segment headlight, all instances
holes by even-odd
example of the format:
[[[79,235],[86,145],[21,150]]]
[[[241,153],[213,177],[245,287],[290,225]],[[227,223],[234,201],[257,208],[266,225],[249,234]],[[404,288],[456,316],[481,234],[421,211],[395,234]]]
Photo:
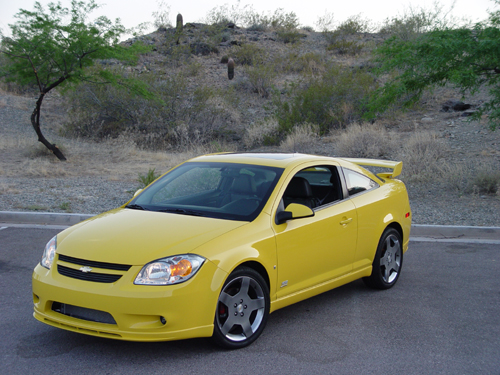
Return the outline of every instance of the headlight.
[[[165,258],[154,261],[144,266],[135,279],[134,284],[143,285],[169,285],[183,282],[194,276],[203,263],[205,259],[197,255],[185,254]]]
[[[57,236],[54,236],[46,245],[44,250],[40,264],[44,267],[48,269],[50,269],[54,258],[56,253],[56,250]]]

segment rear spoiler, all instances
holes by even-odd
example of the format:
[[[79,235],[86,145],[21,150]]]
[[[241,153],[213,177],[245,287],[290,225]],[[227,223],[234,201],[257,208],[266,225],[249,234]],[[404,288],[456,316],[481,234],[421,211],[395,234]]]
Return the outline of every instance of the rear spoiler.
[[[400,162],[385,160],[374,159],[352,158],[341,158],[344,160],[357,165],[364,166],[371,166],[376,167],[387,168],[392,169],[392,172],[378,173],[377,176],[384,179],[389,178],[393,178],[401,174],[402,170],[403,163],[401,160]]]

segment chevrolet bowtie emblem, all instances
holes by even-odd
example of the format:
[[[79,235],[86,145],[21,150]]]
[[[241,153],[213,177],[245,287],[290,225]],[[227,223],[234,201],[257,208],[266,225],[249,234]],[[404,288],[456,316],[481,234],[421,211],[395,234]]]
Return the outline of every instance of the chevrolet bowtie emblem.
[[[92,270],[93,269],[87,266],[84,266],[79,269],[79,270],[85,273],[91,272]]]

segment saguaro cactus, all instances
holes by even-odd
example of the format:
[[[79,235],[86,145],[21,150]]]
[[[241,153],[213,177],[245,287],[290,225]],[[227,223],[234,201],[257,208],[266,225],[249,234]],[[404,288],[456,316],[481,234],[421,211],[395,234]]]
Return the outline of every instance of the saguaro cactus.
[[[231,58],[230,57],[227,64],[228,68],[228,76],[229,80],[232,80],[234,77],[234,72],[235,64],[233,59]]]
[[[177,15],[176,22],[176,31],[178,32],[182,32],[183,30],[183,18],[181,14],[180,13]]]
[[[176,44],[179,44],[180,37],[182,33],[183,29],[183,18],[181,14],[180,13],[177,15],[176,22]]]

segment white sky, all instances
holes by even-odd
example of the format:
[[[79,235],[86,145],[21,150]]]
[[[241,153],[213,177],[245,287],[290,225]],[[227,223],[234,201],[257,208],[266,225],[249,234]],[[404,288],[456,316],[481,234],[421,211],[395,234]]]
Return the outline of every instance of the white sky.
[[[363,18],[369,19],[375,22],[380,22],[387,18],[401,14],[411,5],[415,8],[423,7],[432,9],[435,0],[354,0],[348,1],[300,0],[276,0],[272,1],[260,0],[247,1],[240,0],[240,8],[247,4],[252,4],[252,8],[259,14],[273,12],[280,7],[286,12],[295,12],[300,21],[301,25],[315,27],[318,19],[326,13],[333,13],[335,21],[339,22],[352,15],[361,14]],[[106,4],[89,16],[91,20],[100,15],[104,15],[113,20],[120,18],[123,24],[128,28],[136,26],[141,23],[153,21],[152,13],[158,10],[158,0],[97,0],[98,4]],[[230,1],[178,0],[164,0],[170,7],[170,22],[175,25],[175,18],[178,13],[182,14],[184,23],[202,21],[211,9],[226,4],[236,4],[235,0]],[[483,20],[487,18],[487,10],[496,8],[493,0],[455,0],[455,5],[453,13],[457,18],[465,17],[473,21]],[[34,0],[0,0],[0,28],[5,36],[10,34],[9,24],[14,22],[13,15],[17,13],[20,8],[33,11]],[[439,0],[440,4],[444,5],[445,9],[449,9],[454,0]],[[70,6],[70,0],[62,0],[61,3],[65,6]],[[38,0],[44,5],[48,4],[50,0]]]

